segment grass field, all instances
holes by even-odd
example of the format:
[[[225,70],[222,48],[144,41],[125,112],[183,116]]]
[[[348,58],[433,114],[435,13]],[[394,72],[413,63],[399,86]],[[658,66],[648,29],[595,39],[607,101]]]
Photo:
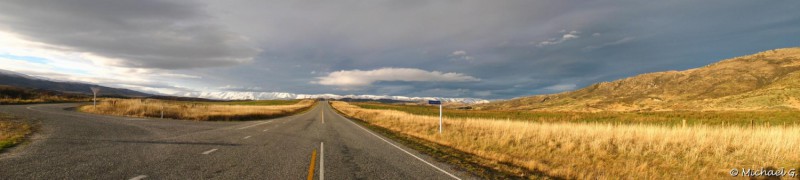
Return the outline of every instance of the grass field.
[[[395,132],[418,138],[457,150],[485,160],[477,163],[511,173],[520,173],[510,169],[502,169],[501,164],[508,164],[538,172],[542,172],[547,176],[570,179],[729,179],[729,171],[733,168],[758,168],[763,167],[788,168],[800,168],[800,127],[795,125],[779,126],[758,125],[753,127],[733,125],[704,125],[682,126],[647,124],[579,123],[549,117],[554,121],[527,121],[497,120],[501,118],[467,118],[464,114],[445,119],[444,134],[438,134],[438,117],[434,116],[417,115],[403,111],[375,108],[369,109],[341,102],[332,102],[333,107],[346,115]]]
[[[299,103],[299,102],[303,100],[257,100],[253,101],[232,101],[210,102],[195,102],[193,103],[212,105],[242,105],[259,106],[263,106],[284,105],[290,105]]]
[[[516,120],[540,122],[560,122],[593,123],[645,124],[660,125],[669,125],[673,126],[682,125],[684,119],[688,125],[731,125],[742,126],[783,125],[800,125],[800,111],[711,111],[707,112],[687,111],[661,112],[549,112],[527,111],[466,110],[450,109],[445,108],[443,113],[445,117],[452,118],[476,118],[506,120]],[[437,106],[410,105],[400,105],[373,103],[351,103],[354,105],[367,109],[378,109],[397,110],[417,115],[434,116],[438,116],[439,110]]]
[[[65,93],[54,91],[36,89],[22,88],[4,85],[0,85],[0,104],[19,104],[42,103],[69,102],[81,102],[90,101],[92,98],[86,95]]]
[[[72,102],[85,102],[90,101],[90,98],[81,99],[69,98],[65,98],[57,96],[54,96],[50,97],[40,97],[36,99],[31,99],[9,98],[0,98],[0,104],[23,104],[42,103],[51,103]]]
[[[163,117],[166,118],[190,120],[222,120],[226,121],[237,120],[247,120],[272,118],[285,116],[297,113],[305,110],[313,106],[315,101],[311,100],[240,101],[222,102],[171,101],[151,99],[102,99],[98,104],[96,108],[91,105],[86,105],[79,107],[80,111],[92,113],[124,116],[143,117],[161,117],[163,111]]]
[[[25,136],[31,133],[32,129],[31,125],[23,121],[20,121],[10,116],[4,114],[0,114],[0,153],[4,149],[21,143]]]

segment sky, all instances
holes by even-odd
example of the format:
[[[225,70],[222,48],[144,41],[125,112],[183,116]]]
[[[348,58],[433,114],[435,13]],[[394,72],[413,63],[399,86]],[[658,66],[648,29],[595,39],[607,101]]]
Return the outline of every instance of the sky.
[[[677,1],[575,0],[533,1],[529,0],[488,1],[424,0],[257,1],[249,0],[211,1],[173,1],[151,0],[121,1],[95,0],[8,0],[0,2],[0,68],[35,76],[59,80],[85,82],[163,94],[228,91],[281,92],[309,94],[329,93],[437,97],[467,97],[489,99],[502,99],[575,90],[598,82],[610,81],[643,73],[696,68],[721,60],[771,49],[800,46],[800,2],[791,0],[761,1],[743,0]]]

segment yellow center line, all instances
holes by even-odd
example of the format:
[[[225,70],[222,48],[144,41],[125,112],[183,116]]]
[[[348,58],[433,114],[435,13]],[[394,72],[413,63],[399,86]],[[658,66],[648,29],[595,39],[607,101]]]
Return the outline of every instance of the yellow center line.
[[[313,180],[314,174],[315,163],[316,157],[316,149],[312,151],[311,159],[309,167],[307,179],[309,180]]]

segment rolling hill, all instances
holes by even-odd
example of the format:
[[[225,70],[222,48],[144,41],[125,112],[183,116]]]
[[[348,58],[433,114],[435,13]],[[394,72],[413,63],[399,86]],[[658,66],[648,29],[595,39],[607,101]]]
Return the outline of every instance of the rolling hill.
[[[601,82],[578,90],[556,94],[531,96],[518,98],[479,105],[478,109],[515,110],[567,111],[648,111],[717,111],[728,110],[741,111],[764,110],[800,110],[800,60],[800,47],[780,49],[770,50],[750,55],[725,60],[702,67],[683,71],[671,71],[643,74],[610,82]]]
[[[5,104],[20,104],[35,103],[58,102],[73,102],[90,101],[92,97],[89,95],[84,94],[66,93],[56,91],[37,89],[24,88],[2,85],[0,85],[0,105]]]
[[[147,97],[153,95],[126,89],[106,87],[90,84],[74,82],[63,82],[47,80],[34,77],[23,74],[10,71],[0,70],[0,85],[4,85],[14,87],[45,90],[56,91],[65,93],[84,94],[91,95],[92,93],[89,87],[101,87],[101,90],[98,95],[107,96],[141,97]]]

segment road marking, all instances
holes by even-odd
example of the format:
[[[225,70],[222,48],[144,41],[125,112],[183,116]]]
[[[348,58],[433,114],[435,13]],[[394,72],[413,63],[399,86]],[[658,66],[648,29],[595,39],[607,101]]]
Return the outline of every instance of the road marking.
[[[271,121],[268,121],[264,122],[258,123],[251,125],[239,128],[238,129],[240,130],[256,126],[268,123],[272,122]]]
[[[321,111],[322,115],[321,113],[322,124],[324,124],[325,120],[324,122],[324,111]]]
[[[268,130],[268,129],[264,129],[263,132],[269,131]]]
[[[379,136],[375,134],[363,127],[351,121],[347,121],[349,122],[365,131],[370,134],[378,138],[396,148],[415,158],[432,167],[446,174],[455,179],[461,180],[461,179],[454,175],[438,167],[407,151]]]
[[[242,139],[247,139],[251,137],[252,136],[247,136]]]
[[[311,159],[308,172],[307,180],[313,180],[314,171],[316,156],[316,149],[312,151]]]
[[[213,149],[206,151],[201,154],[207,155],[214,152],[218,150],[219,149]]]
[[[131,180],[140,180],[144,179],[148,177],[147,175],[141,175],[128,179]]]
[[[320,142],[320,167],[319,176],[319,180],[324,180],[324,143],[322,142]]]

